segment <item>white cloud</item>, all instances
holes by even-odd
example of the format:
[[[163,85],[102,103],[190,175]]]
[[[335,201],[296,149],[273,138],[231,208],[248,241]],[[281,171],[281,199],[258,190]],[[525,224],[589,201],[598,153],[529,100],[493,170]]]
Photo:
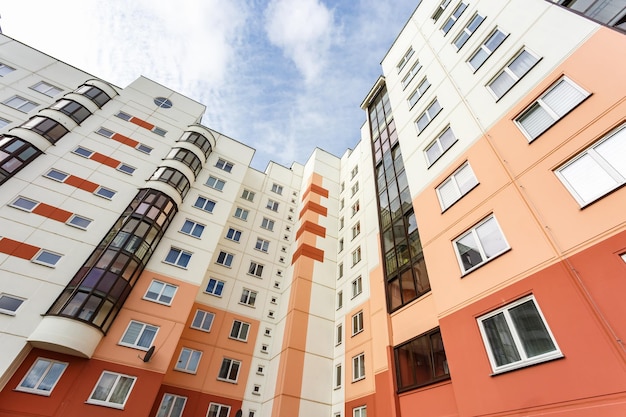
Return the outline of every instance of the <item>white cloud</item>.
[[[272,44],[282,49],[285,56],[292,60],[304,78],[307,83],[312,82],[320,73],[326,64],[327,54],[333,39],[333,27],[334,15],[320,0],[271,0],[265,12],[266,23],[265,28],[268,38]]]

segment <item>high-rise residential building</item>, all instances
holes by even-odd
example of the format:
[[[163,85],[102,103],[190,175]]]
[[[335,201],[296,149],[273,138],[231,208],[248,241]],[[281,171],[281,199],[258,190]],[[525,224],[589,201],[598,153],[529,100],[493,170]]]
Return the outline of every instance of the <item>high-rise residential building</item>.
[[[382,74],[362,101],[365,118],[360,142],[339,157],[315,148],[307,162],[286,167],[270,162],[264,172],[251,168],[254,149],[200,123],[205,106],[142,76],[122,89],[0,34],[0,417],[33,416],[259,417],[560,416],[626,416],[626,324],[623,296],[626,292],[626,120],[625,1],[422,0],[382,60]]]

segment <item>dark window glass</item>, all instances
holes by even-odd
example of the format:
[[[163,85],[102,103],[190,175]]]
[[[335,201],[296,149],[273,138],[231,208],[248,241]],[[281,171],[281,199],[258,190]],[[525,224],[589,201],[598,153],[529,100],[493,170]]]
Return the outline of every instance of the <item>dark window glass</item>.
[[[83,106],[77,102],[70,100],[62,99],[50,107],[51,108],[59,111],[68,116],[78,124],[82,123],[87,117],[91,115],[88,109]]]
[[[394,352],[396,369],[396,376],[399,392],[405,391],[450,378],[448,366],[440,330],[438,328],[425,334],[419,336],[394,348]]]

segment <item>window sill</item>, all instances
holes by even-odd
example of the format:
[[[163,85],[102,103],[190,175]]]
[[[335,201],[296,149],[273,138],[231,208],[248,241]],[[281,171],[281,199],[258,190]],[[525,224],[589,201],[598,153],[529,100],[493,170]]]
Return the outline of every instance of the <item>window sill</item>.
[[[178,265],[176,264],[164,261],[161,262],[167,265],[173,266],[184,270],[187,270],[187,267]]]
[[[365,379],[365,376],[361,376],[361,377],[352,380],[352,383],[356,383]]]
[[[556,351],[537,359],[529,360],[515,364],[511,364],[499,370],[496,370],[489,376],[494,377],[503,374],[526,368],[560,359],[564,359],[565,357],[560,351]]]
[[[475,266],[470,269],[469,270],[462,273],[460,278],[464,278],[468,275],[481,268],[487,264],[498,258],[503,255],[509,252],[512,249],[509,247],[506,249],[482,263]]]
[[[116,404],[113,403],[99,402],[91,400],[87,400],[86,402],[85,400],[85,404],[100,406],[117,409],[122,410],[124,410],[124,405]]]
[[[461,200],[479,185],[481,184],[479,182],[471,188],[465,193],[458,198],[458,199],[453,202],[447,207],[443,209],[442,208],[441,214],[443,214],[446,212],[458,202]]]
[[[219,377],[215,379],[219,380],[217,381],[233,384],[237,385],[235,384],[237,384],[237,380],[234,380],[236,381],[220,378]]]
[[[12,391],[22,392],[26,393],[31,394],[49,397],[51,394],[52,390],[48,391],[44,391],[32,389],[29,389],[18,386]]]

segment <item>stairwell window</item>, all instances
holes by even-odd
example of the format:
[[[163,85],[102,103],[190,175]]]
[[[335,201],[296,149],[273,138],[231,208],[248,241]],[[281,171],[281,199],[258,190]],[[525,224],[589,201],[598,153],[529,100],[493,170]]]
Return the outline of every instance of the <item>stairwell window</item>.
[[[555,83],[520,115],[514,121],[531,142],[582,102],[587,98],[590,94],[577,85],[567,77],[563,77]]]

